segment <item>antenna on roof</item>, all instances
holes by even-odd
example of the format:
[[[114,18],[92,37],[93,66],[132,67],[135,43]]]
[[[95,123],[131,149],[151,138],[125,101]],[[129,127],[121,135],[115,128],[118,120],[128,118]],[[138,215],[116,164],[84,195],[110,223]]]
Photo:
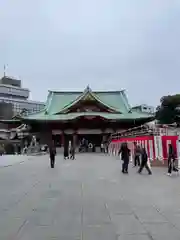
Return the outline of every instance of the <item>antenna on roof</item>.
[[[4,78],[6,75],[6,67],[7,67],[4,63]]]

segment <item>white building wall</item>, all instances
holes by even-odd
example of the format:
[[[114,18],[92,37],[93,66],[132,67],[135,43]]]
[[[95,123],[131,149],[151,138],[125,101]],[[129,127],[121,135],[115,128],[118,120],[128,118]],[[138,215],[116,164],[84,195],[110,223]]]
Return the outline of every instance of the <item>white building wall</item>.
[[[153,106],[149,106],[145,104],[141,104],[143,105],[136,106],[131,109],[133,109],[137,111],[139,111],[143,113],[145,113],[154,114],[155,112],[155,110]]]
[[[143,112],[150,113],[154,113],[155,112],[154,107],[143,104],[142,106],[141,104],[141,111]]]
[[[22,112],[22,110],[26,109],[28,113],[38,112],[39,111],[43,109],[45,105],[44,103],[40,102],[32,101],[28,100],[24,100],[18,99],[8,98],[0,97],[0,102],[4,102],[11,103],[13,107],[13,111],[14,115],[18,114]]]
[[[19,97],[20,98],[28,99],[29,95],[29,90],[25,88],[22,88],[9,85],[1,84],[0,85],[0,96],[4,95],[2,96],[7,97],[11,97],[9,96],[13,97],[13,96],[17,98]]]
[[[25,110],[25,112],[30,113],[37,112],[41,110],[45,107],[45,104],[43,102],[35,101],[28,100],[29,96],[29,89],[21,87],[21,84],[16,86],[12,85],[11,80],[9,84],[0,83],[0,102],[12,103],[12,109],[13,113],[11,114],[16,115],[22,113],[22,110]]]

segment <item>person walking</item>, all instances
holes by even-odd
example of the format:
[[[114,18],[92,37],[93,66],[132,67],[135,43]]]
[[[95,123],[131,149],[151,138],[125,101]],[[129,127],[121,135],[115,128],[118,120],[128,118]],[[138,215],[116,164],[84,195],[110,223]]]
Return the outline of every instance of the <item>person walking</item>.
[[[103,150],[105,150],[104,147],[104,143],[102,142],[100,146],[101,153],[102,153],[106,152]]]
[[[135,141],[134,143],[134,167],[139,166],[140,166],[140,160],[141,152],[141,148]]]
[[[145,167],[149,174],[150,176],[152,173],[152,172],[148,164],[148,156],[145,148],[142,148],[141,153],[141,163],[140,167],[138,171],[139,175],[141,173],[144,167]]]
[[[172,172],[172,170],[177,173],[178,172],[180,171],[178,169],[175,165],[175,154],[172,144],[169,144],[168,157],[168,176],[171,176]]]
[[[51,169],[52,168],[54,168],[55,163],[56,149],[54,143],[52,143],[49,148],[50,162]]]
[[[66,135],[64,135],[64,160],[68,159],[69,155],[69,143],[68,139]]]
[[[73,138],[73,139],[70,146],[71,146],[70,149],[70,158],[71,160],[75,160],[75,144],[76,140],[74,139],[76,139],[74,135]]]
[[[122,173],[124,173],[128,174],[129,156],[130,158],[130,149],[128,147],[127,143],[122,143],[121,147],[118,154],[119,156],[121,153],[121,160],[123,161],[122,168]]]

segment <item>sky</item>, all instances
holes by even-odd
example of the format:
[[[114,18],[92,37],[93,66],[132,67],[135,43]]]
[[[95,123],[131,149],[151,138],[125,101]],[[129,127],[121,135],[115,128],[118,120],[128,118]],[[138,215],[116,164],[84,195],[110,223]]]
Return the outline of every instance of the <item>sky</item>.
[[[180,83],[179,79],[180,71],[180,0],[74,0],[33,0],[29,1],[19,0],[0,0],[0,76],[3,76],[3,67],[6,63],[6,75],[21,79],[24,87],[31,89],[31,99],[45,101],[49,90],[61,91],[66,90],[84,90],[88,84],[94,90],[120,90],[125,89],[131,105],[146,103],[154,106],[158,105],[161,97],[169,94],[180,93]]]

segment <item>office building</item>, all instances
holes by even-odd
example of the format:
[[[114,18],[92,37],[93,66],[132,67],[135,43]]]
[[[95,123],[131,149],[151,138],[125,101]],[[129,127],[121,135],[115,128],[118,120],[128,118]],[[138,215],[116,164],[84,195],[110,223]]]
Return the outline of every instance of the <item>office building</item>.
[[[0,118],[3,119],[8,119],[15,115],[21,114],[22,112],[25,113],[32,113],[37,112],[43,109],[45,105],[43,102],[29,100],[29,93],[30,93],[29,89],[25,88],[22,87],[22,85],[21,80],[14,79],[6,76],[5,76],[0,79]],[[8,111],[4,111],[6,110],[8,106]]]

